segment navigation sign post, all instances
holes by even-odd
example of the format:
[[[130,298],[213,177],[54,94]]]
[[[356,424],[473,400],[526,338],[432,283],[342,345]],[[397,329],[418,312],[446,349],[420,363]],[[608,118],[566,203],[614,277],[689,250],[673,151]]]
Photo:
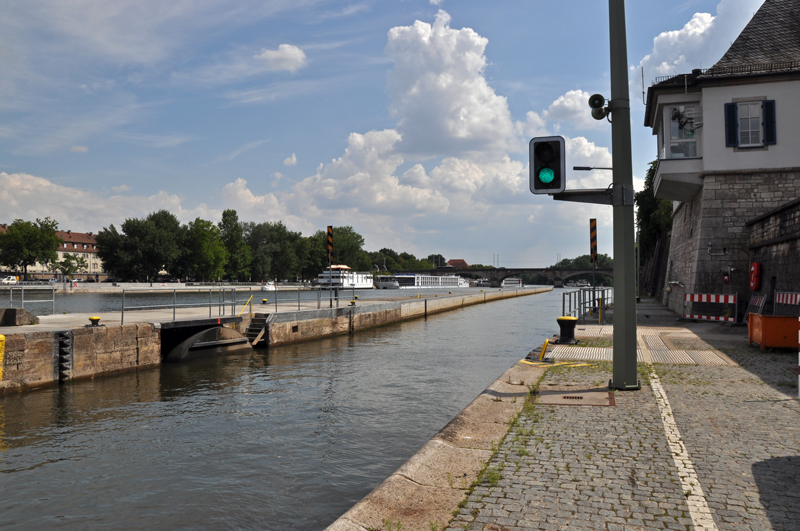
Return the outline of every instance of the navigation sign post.
[[[596,282],[595,275],[597,260],[597,224],[595,218],[590,218],[590,260],[592,264],[592,283],[593,287],[596,287]]]
[[[329,300],[330,308],[334,307],[333,306],[333,293],[332,264],[333,242],[333,226],[327,226],[327,253],[329,265]]]

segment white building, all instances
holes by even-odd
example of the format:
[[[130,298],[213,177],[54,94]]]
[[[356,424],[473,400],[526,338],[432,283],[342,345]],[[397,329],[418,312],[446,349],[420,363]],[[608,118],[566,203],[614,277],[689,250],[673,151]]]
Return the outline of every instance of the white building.
[[[658,167],[654,183],[656,197],[673,200],[673,222],[666,278],[670,288],[663,300],[674,310],[681,311],[684,293],[738,293],[741,306],[749,297],[749,250],[747,222],[800,196],[800,107],[796,104],[800,91],[800,3],[796,0],[766,0],[722,58],[711,68],[659,79],[648,89],[645,123],[658,138]]]

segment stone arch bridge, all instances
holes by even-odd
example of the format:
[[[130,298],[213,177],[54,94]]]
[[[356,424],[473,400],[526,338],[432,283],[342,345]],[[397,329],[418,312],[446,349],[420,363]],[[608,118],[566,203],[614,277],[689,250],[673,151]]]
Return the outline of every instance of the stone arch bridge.
[[[403,273],[418,273],[438,276],[445,275],[454,275],[487,278],[490,282],[490,287],[501,287],[504,279],[525,274],[537,274],[545,276],[557,287],[563,287],[564,281],[572,277],[590,275],[593,271],[589,268],[483,268],[441,268],[432,270],[415,270],[403,271]],[[603,268],[598,268],[594,270],[598,277],[604,276],[609,278],[613,276],[613,269]]]

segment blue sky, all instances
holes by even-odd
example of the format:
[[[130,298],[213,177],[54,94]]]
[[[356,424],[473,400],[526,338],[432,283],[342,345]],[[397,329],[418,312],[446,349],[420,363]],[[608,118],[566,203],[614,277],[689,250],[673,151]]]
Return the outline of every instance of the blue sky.
[[[588,219],[599,219],[599,252],[611,254],[611,207],[558,203],[528,191],[527,142],[531,137],[561,133],[568,141],[568,165],[610,166],[610,123],[591,120],[586,98],[597,91],[608,96],[608,4],[602,0],[538,1],[402,0],[338,2],[319,0],[116,0],[28,0],[5,5],[0,29],[0,222],[51,216],[66,230],[91,231],[166,207],[186,222],[199,216],[217,222],[224,208],[235,208],[243,221],[281,221],[307,235],[328,225],[351,225],[365,237],[368,251],[388,247],[424,255],[434,252],[489,265],[496,254],[503,266],[547,266],[557,258],[588,254]],[[655,139],[644,126],[640,67],[644,67],[645,87],[657,76],[709,67],[719,59],[764,0],[627,1],[628,61],[630,65],[634,178],[639,189],[648,163],[656,157]],[[607,171],[569,175],[568,188],[605,187],[611,180]]]

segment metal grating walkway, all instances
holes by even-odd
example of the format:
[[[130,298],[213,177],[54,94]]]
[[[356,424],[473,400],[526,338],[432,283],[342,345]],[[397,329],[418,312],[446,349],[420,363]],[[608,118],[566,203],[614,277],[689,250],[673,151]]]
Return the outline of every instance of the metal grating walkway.
[[[578,347],[563,345],[558,345],[553,347],[551,354],[553,358],[562,359],[591,360],[592,361],[612,361],[613,357],[613,348]],[[643,362],[642,350],[637,349],[637,361]]]
[[[711,351],[674,350],[662,349],[649,350],[652,363],[687,364],[716,365],[728,365],[728,362]],[[613,348],[598,348],[560,345],[556,345],[551,352],[552,357],[558,359],[600,361],[613,361]],[[637,362],[644,362],[642,351],[637,348]]]

